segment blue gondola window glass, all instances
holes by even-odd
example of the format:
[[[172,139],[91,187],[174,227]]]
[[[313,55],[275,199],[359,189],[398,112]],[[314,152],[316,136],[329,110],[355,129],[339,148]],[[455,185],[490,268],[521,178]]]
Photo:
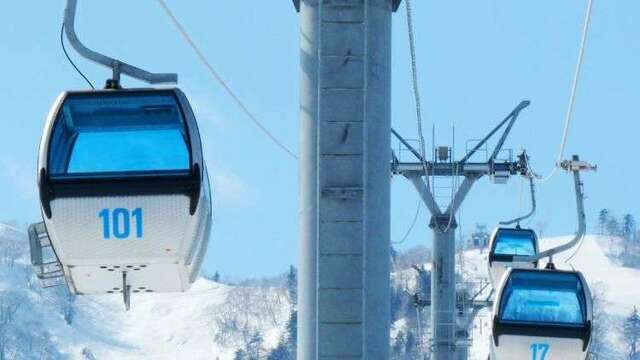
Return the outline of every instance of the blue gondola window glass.
[[[51,177],[116,176],[132,174],[162,174],[187,173],[190,168],[190,158],[187,131],[181,110],[174,96],[170,92],[148,94],[131,92],[123,94],[108,94],[99,98],[94,95],[70,95],[63,104],[59,115],[55,122],[49,149],[49,172]]]
[[[500,229],[496,235],[495,248],[494,255],[516,255],[527,256],[536,254],[535,241],[535,235],[533,232],[526,230],[522,230]]]
[[[505,322],[522,323],[541,323],[553,325],[572,325],[579,326],[585,324],[585,310],[584,289],[578,276],[571,273],[552,273],[525,271],[514,271],[505,287],[500,309],[500,320]]]

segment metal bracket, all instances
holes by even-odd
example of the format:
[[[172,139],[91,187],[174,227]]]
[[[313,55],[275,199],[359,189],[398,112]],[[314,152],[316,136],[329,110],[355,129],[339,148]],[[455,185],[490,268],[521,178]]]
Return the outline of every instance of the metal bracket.
[[[107,81],[107,88],[116,89],[120,87],[120,75],[125,74],[129,76],[146,82],[152,84],[173,83],[177,83],[178,79],[177,74],[173,73],[152,73],[89,49],[78,39],[75,29],[75,17],[77,6],[77,0],[67,0],[67,6],[65,10],[64,24],[65,32],[69,42],[78,53],[87,59],[111,69],[113,73],[112,78]]]
[[[436,215],[431,217],[429,225],[429,227],[433,229],[440,228],[444,228],[449,227],[453,229],[457,228],[457,223],[454,217],[452,217],[447,213],[443,214]]]
[[[392,7],[392,11],[395,12],[397,11],[402,1],[403,0],[391,0]],[[292,0],[295,9],[299,14],[300,10],[300,0]]]
[[[580,171],[597,171],[597,165],[592,165],[585,161],[575,160],[579,158],[574,155],[573,160],[564,160],[557,165],[564,170],[569,172]]]
[[[125,271],[121,274],[123,274],[123,283],[122,290],[124,303],[126,311],[130,311],[131,293],[131,285],[128,284],[127,279],[127,272]]]

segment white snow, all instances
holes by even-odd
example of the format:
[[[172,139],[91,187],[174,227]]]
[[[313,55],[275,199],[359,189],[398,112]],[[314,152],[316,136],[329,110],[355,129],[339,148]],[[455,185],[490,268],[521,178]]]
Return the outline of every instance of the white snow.
[[[120,297],[107,295],[99,296],[79,296],[76,304],[81,313],[74,321],[73,331],[64,326],[59,329],[58,336],[70,345],[69,350],[70,354],[80,354],[84,347],[89,347],[97,359],[156,359],[160,360],[167,359],[232,359],[236,349],[235,345],[224,346],[213,341],[217,324],[215,320],[217,309],[228,301],[227,294],[234,288],[200,278],[186,293],[164,294],[133,294],[130,312],[125,311]],[[282,327],[264,328],[265,348],[269,349],[275,347],[282,331]],[[281,315],[281,324],[285,320]]]
[[[77,296],[75,304],[77,312],[71,325],[67,325],[60,310],[63,290],[57,289],[41,289],[36,281],[29,287],[27,281],[32,275],[26,256],[27,239],[24,233],[0,224],[0,240],[3,248],[8,244],[15,244],[22,247],[22,256],[11,266],[0,264],[0,311],[4,303],[3,296],[9,296],[19,309],[11,325],[28,334],[42,334],[58,351],[72,359],[92,359],[84,354],[88,351],[97,359],[147,359],[162,360],[166,359],[221,360],[233,358],[238,343],[220,344],[214,341],[218,323],[216,319],[222,306],[229,306],[232,300],[227,296],[237,287],[224,285],[202,278],[198,279],[189,291],[183,293],[155,294],[132,294],[131,311],[125,311],[121,295]],[[253,323],[260,323],[264,339],[263,347],[267,350],[276,346],[285,326],[290,305],[287,300],[280,300],[278,306],[282,311],[274,312],[270,321],[252,318],[252,314],[247,310],[246,320]],[[244,288],[245,294],[258,294],[252,298],[271,301],[275,298],[282,299],[282,289],[257,288],[256,293],[251,286]],[[47,345],[34,344],[34,355]]]
[[[216,345],[212,339],[212,332],[215,325],[212,319],[212,309],[225,301],[229,287],[211,282],[200,278],[188,292],[172,294],[133,294],[131,311],[126,312],[123,307],[122,299],[117,296],[88,296],[78,297],[77,306],[83,311],[74,321],[76,329],[87,324],[96,325],[103,332],[110,335],[111,340],[105,342],[103,336],[98,335],[96,341],[90,347],[94,355],[99,359],[174,359],[184,357],[192,359],[212,359],[214,355],[224,359],[232,357],[231,352]],[[76,347],[86,347],[86,337]]]
[[[121,297],[117,295],[78,296],[75,305],[77,313],[71,325],[67,325],[60,311],[62,296],[60,290],[40,289],[37,283],[27,285],[32,273],[26,257],[27,241],[25,235],[18,230],[0,225],[0,239],[3,251],[0,257],[0,308],[6,304],[8,295],[20,308],[12,322],[24,333],[37,334],[38,342],[33,344],[34,354],[49,343],[71,359],[92,359],[87,355],[87,348],[96,359],[188,359],[199,360],[232,359],[237,345],[233,340],[222,344],[214,339],[219,327],[218,315],[234,310],[251,323],[259,323],[263,334],[265,350],[275,347],[284,329],[290,305],[277,290],[261,288],[227,286],[200,278],[187,293],[161,294],[133,294],[131,311],[125,312]],[[609,327],[607,340],[617,348],[619,354],[623,346],[620,329],[622,322],[635,306],[640,306],[640,270],[622,267],[608,256],[615,243],[606,237],[588,235],[570,265],[564,261],[572,251],[555,257],[556,267],[569,270],[572,266],[584,273],[594,292],[601,293],[605,300],[604,308]],[[472,335],[471,360],[485,360],[488,354],[491,310],[486,308],[476,319]],[[467,279],[487,279],[486,250],[482,255],[478,249],[464,252],[464,271]],[[413,269],[391,275],[409,288],[414,286]],[[567,236],[540,240],[543,250],[567,241],[571,238]],[[238,300],[247,297],[266,300],[250,307]],[[11,264],[7,262],[7,251],[16,251],[22,254]],[[407,326],[402,318],[394,326],[394,332]],[[229,300],[235,290],[235,300]]]

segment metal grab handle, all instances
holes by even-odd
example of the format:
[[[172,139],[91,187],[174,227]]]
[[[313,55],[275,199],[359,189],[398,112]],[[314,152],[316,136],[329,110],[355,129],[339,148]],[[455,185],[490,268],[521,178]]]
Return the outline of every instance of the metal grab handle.
[[[120,74],[125,74],[129,76],[146,82],[150,84],[173,83],[177,83],[178,79],[177,74],[173,73],[152,73],[110,57],[99,53],[88,48],[79,40],[75,30],[75,17],[77,6],[77,0],[68,0],[64,20],[65,33],[69,42],[80,55],[96,63],[112,69],[113,75],[113,80],[117,85],[120,80]]]

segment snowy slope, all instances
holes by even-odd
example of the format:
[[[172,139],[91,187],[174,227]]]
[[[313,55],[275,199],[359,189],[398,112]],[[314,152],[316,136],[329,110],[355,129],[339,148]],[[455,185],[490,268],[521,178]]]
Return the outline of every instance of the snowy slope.
[[[601,357],[607,359],[623,359],[623,346],[621,330],[623,319],[630,314],[634,306],[640,306],[640,286],[637,282],[640,278],[640,270],[620,266],[607,256],[611,242],[609,238],[595,235],[587,235],[584,240],[582,245],[569,264],[564,261],[572,254],[573,250],[557,256],[554,261],[558,269],[571,269],[571,265],[577,270],[582,271],[590,285],[593,293],[602,297],[601,303],[604,314],[601,321],[605,322],[606,342],[611,350]],[[473,360],[486,360],[488,353],[489,341],[488,337],[491,316],[489,310],[480,313],[474,325],[473,342],[471,352]],[[465,253],[465,271],[472,275],[486,278],[486,251],[483,255],[477,250],[470,250]],[[568,236],[541,240],[541,250],[545,250],[568,241],[572,238]],[[547,265],[543,260],[541,267]]]
[[[238,341],[219,343],[216,339],[219,325],[217,318],[223,310],[228,312],[230,299],[229,295],[234,291],[233,287],[223,285],[200,278],[187,293],[171,294],[142,294],[132,299],[132,309],[128,312],[124,311],[122,301],[118,296],[79,296],[76,305],[80,315],[74,320],[73,331],[63,327],[58,335],[66,346],[65,350],[76,358],[84,348],[89,348],[96,359],[177,359],[182,358],[195,359],[231,359],[236,349],[242,346]],[[283,303],[283,311],[279,316],[278,322],[257,328],[264,334],[264,349],[270,349],[276,346],[286,321],[285,314],[289,306]],[[231,337],[240,335],[231,333]]]
[[[214,325],[211,315],[214,306],[218,306],[225,301],[228,287],[210,282],[200,278],[187,293],[171,294],[142,294],[133,298],[132,309],[128,312],[124,311],[122,301],[118,296],[80,296],[76,304],[81,314],[74,320],[76,333],[70,336],[68,329],[63,329],[57,336],[67,338],[64,342],[68,344],[67,352],[79,355],[84,347],[89,347],[97,359],[175,359],[187,354],[192,359],[211,359],[214,354],[222,359],[231,357],[230,353],[213,342],[211,336]],[[90,337],[80,336],[90,333]]]
[[[226,286],[200,277],[187,293],[159,294],[133,294],[131,311],[125,312],[121,296],[115,295],[69,297],[64,288],[41,289],[33,276],[26,257],[27,241],[24,233],[0,224],[0,351],[4,343],[8,345],[4,351],[8,359],[123,359],[195,359],[232,359],[235,351],[242,346],[243,337],[250,336],[253,330],[259,331],[263,338],[262,348],[266,351],[277,345],[286,324],[291,306],[282,288]],[[75,313],[70,325],[65,321],[63,309],[70,300]],[[5,308],[10,309],[12,314],[8,320],[4,319]],[[11,249],[16,254],[8,255],[6,249]]]
[[[92,360],[115,359],[232,359],[235,351],[244,346],[255,331],[259,331],[262,337],[262,353],[277,346],[285,329],[291,307],[284,288],[264,285],[230,286],[200,278],[188,292],[172,294],[133,294],[131,311],[125,312],[120,295],[108,295],[70,297],[63,288],[41,289],[33,276],[27,260],[27,239],[21,231],[0,224],[0,352],[3,346],[7,359],[77,359]],[[640,306],[640,270],[621,267],[608,256],[614,243],[605,237],[588,236],[570,264],[583,272],[592,286],[592,291],[601,297],[606,341],[609,350],[601,359],[622,359],[623,345],[620,328],[623,320],[631,311],[634,305]],[[490,309],[479,313],[472,334],[472,347],[470,353],[473,360],[485,360],[488,353]],[[470,250],[464,253],[462,264],[465,278],[476,281],[487,277],[486,268],[486,251]],[[408,269],[392,274],[393,283],[411,291],[417,286],[415,271]],[[392,335],[415,324],[415,318],[398,318],[393,327]],[[570,236],[541,240],[541,247],[545,249],[569,240]],[[556,257],[556,265],[560,268],[571,268],[564,261],[568,254]],[[69,325],[64,318],[72,308],[73,319]],[[400,299],[411,301],[405,294],[399,294]],[[404,306],[415,314],[410,303]],[[425,317],[423,326],[429,323]]]

